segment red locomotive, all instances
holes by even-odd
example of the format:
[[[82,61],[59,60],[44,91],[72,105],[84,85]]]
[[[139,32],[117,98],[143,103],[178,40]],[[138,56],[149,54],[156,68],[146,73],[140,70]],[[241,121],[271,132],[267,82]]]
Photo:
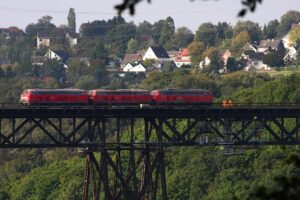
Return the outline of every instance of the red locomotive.
[[[131,89],[108,90],[100,89],[96,89],[98,90],[93,90],[89,91],[90,102],[95,105],[100,104],[150,104],[152,100],[152,96],[150,95],[149,91],[145,90]]]
[[[151,92],[152,97],[155,103],[158,104],[196,104],[209,105],[211,104],[213,100],[213,96],[212,95],[208,90],[200,89],[163,89],[159,90],[155,90]]]
[[[89,98],[88,94],[85,90],[75,89],[28,89],[23,91],[21,95],[20,102],[25,105],[35,105],[42,104],[40,105],[51,104],[70,104],[74,105],[78,104],[79,105],[88,104]]]
[[[146,90],[132,89],[128,89],[110,90],[100,89],[92,90],[88,92],[84,90],[76,89],[28,89],[23,91],[22,96],[21,94],[20,102],[25,105],[95,105],[137,105],[141,104],[156,105],[181,105],[185,104],[194,105],[209,105],[213,102],[213,97],[211,93],[207,90],[199,89],[167,89],[155,90],[150,93],[150,92]]]

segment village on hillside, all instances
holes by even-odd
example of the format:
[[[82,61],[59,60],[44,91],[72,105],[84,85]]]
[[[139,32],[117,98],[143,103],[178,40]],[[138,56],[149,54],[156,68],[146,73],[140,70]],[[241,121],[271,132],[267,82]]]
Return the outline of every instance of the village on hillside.
[[[298,51],[300,42],[300,24],[296,19],[292,22],[283,24],[283,20],[295,11],[290,11],[282,17],[282,21],[273,20],[262,28],[257,23],[249,21],[239,21],[234,27],[225,22],[214,25],[210,23],[201,24],[194,35],[186,26],[175,29],[174,20],[170,17],[152,24],[144,22],[136,26],[132,23],[128,23],[120,16],[108,21],[95,21],[82,24],[77,34],[76,28],[64,25],[57,27],[51,23],[52,17],[44,16],[35,24],[29,24],[24,31],[16,27],[0,28],[0,62],[2,74],[19,74],[18,70],[22,69],[22,73],[28,76],[39,77],[51,76],[62,82],[69,78],[65,75],[69,71],[74,72],[78,78],[91,68],[116,75],[122,78],[128,74],[147,74],[156,71],[162,72],[176,69],[223,74],[239,70],[248,71],[266,71],[282,69],[289,67],[296,67],[300,60]]]

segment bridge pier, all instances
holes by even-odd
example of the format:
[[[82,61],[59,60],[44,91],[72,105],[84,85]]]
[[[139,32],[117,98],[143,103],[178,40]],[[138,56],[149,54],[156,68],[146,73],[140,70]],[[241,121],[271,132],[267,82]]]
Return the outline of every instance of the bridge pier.
[[[121,138],[128,130],[130,135],[128,148],[122,148],[121,146],[117,146],[115,150],[109,150],[104,148],[88,148],[82,149],[86,159],[86,167],[83,182],[83,200],[91,199],[96,200],[100,199],[101,194],[104,195],[104,200],[119,199],[137,200],[146,199],[157,199],[159,194],[161,199],[167,200],[167,192],[165,176],[164,155],[164,149],[162,143],[162,120],[158,122],[158,129],[154,129],[149,119],[143,119],[144,125],[144,138],[143,145],[136,146],[135,135],[135,119],[117,119],[116,121],[117,126],[115,134],[118,145],[119,144],[123,143]],[[100,135],[100,139],[104,146],[107,141],[105,135],[109,134],[106,130],[106,120],[97,120],[93,126],[98,127],[94,129],[91,135]],[[154,147],[150,145],[150,139],[151,135],[157,135],[159,144]]]

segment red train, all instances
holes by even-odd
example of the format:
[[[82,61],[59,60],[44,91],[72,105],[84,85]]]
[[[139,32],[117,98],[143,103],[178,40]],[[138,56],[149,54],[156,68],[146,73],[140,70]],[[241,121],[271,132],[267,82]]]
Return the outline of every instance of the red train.
[[[25,105],[136,105],[140,104],[159,105],[181,105],[185,104],[206,105],[210,105],[213,100],[213,96],[208,90],[198,89],[167,89],[155,90],[150,92],[146,90],[130,89],[109,90],[101,89],[92,90],[88,91],[77,89],[28,89],[23,91],[21,95],[20,102]]]

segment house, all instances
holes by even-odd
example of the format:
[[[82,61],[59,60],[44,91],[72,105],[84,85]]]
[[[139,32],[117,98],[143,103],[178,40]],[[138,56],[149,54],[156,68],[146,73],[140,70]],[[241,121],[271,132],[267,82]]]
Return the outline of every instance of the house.
[[[136,72],[134,73],[146,72],[146,68],[140,63],[135,65],[133,65],[130,63],[129,63],[124,67],[123,71],[126,72]]]
[[[289,64],[294,63],[295,60],[296,62],[297,51],[299,48],[299,46],[295,45],[291,47],[287,50],[287,51],[283,58],[284,62],[284,63],[288,65]]]
[[[123,68],[124,73],[125,72],[129,72],[128,71],[133,68],[133,64],[129,63]]]
[[[284,36],[283,35],[281,39],[283,43],[285,48],[288,49],[292,47],[290,44],[289,37],[291,29],[292,30],[296,28],[300,28],[300,23],[296,24],[292,24],[291,28]]]
[[[226,50],[220,51],[221,60],[222,60],[225,66],[227,65],[227,61],[229,57],[232,57],[232,54],[230,50],[228,49]]]
[[[51,40],[50,36],[47,35],[42,33],[38,33],[37,36],[37,49],[48,47],[50,46]]]
[[[242,49],[244,51],[252,51],[257,52],[258,46],[256,44],[252,44],[248,42],[247,42]]]
[[[182,48],[179,52],[179,53],[176,57],[174,61],[177,67],[179,68],[184,65],[189,65],[190,67],[191,63],[191,57],[187,48],[183,49]]]
[[[32,56],[31,59],[31,64],[33,65],[42,66],[44,63],[45,62],[49,59],[48,58],[44,56]]]
[[[206,67],[210,65],[211,61],[209,57],[207,56],[203,59],[205,60],[202,60],[199,64],[199,68],[202,70]]]
[[[161,46],[150,46],[147,50],[143,58],[143,60],[151,59],[153,60],[157,60],[162,62],[169,61],[170,59],[170,58],[165,49]]]
[[[266,71],[272,69],[269,66],[263,63],[262,58],[264,54],[265,53],[253,53],[255,54],[250,54],[248,55],[246,63],[246,67],[244,69],[245,71],[249,71],[251,69],[260,70],[264,70]]]
[[[77,45],[78,41],[78,36],[79,38],[78,34],[71,32],[67,32],[66,35],[67,40],[68,39],[70,47],[75,47],[73,46]]]
[[[16,27],[10,27],[8,28],[0,28],[0,33],[6,36],[6,39],[10,39],[12,37],[17,37],[25,35],[25,33],[23,32],[24,31]]]
[[[68,61],[69,57],[68,53],[67,53],[63,51],[56,51],[49,49],[45,55],[45,57],[47,57],[49,59],[55,59],[62,62],[63,64],[64,62],[64,67],[67,68],[67,65],[65,63]]]
[[[268,54],[269,50],[274,50],[278,52],[279,54],[283,55],[285,51],[285,48],[283,44],[281,39],[273,40],[275,39],[269,39],[265,40],[261,40],[257,50],[257,52],[266,54],[267,52]]]
[[[139,54],[125,54],[125,55],[121,63],[121,67],[122,69],[129,63],[134,63],[139,62],[143,60],[142,56]]]
[[[169,54],[170,60],[171,60],[175,61],[176,58],[180,52],[181,51],[167,51],[168,56]]]

